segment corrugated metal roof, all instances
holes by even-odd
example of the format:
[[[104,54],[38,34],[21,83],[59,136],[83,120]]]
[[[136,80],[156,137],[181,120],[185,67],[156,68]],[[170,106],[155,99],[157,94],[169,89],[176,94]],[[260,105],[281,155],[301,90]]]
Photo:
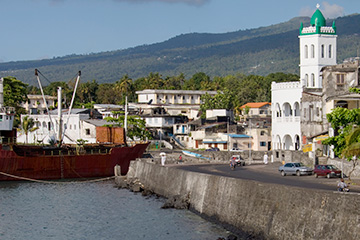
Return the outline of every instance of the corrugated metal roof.
[[[229,134],[229,137],[234,138],[251,138],[251,136],[243,134]]]
[[[269,102],[249,102],[251,103],[247,103],[241,106],[240,108],[245,108],[247,106],[251,108],[260,108],[266,105],[271,105],[271,103]]]

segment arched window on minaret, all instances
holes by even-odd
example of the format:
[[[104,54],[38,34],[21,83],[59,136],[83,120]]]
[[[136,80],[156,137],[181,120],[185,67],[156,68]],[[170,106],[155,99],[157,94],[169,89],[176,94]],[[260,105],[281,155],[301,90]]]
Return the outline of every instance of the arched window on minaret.
[[[325,56],[325,47],[323,43],[321,46],[321,58],[324,58]]]
[[[305,74],[305,82],[307,87],[311,86],[310,85],[308,75],[309,74]]]
[[[311,83],[312,85],[310,86],[315,87],[315,76],[313,72],[311,75]]]
[[[311,58],[315,58],[315,47],[312,43],[311,48]]]
[[[308,57],[308,45],[305,45],[304,49],[304,53],[306,60]]]
[[[328,55],[329,53],[329,58],[332,58],[332,46],[330,43],[329,48],[329,52]]]

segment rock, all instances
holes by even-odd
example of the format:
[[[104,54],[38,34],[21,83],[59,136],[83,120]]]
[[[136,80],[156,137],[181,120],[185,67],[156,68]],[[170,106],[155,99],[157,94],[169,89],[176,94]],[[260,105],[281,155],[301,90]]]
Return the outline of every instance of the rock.
[[[231,234],[231,236],[230,234],[227,238],[227,240],[237,240],[237,237],[236,236]]]
[[[115,183],[118,188],[128,188],[128,184],[126,178],[124,177],[118,176],[120,177],[115,177]]]
[[[183,196],[179,195],[173,196],[168,198],[164,204],[161,208],[165,209],[166,208],[184,209],[189,209],[190,203],[190,198],[188,193],[187,195]]]
[[[142,196],[149,196],[154,194],[154,192],[148,189],[144,189],[142,192]]]

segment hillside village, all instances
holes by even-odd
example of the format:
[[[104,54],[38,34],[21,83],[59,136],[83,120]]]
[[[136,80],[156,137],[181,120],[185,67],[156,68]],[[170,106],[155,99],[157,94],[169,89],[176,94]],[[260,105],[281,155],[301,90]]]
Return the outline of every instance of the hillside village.
[[[112,116],[114,111],[125,111],[130,115],[140,116],[146,123],[146,127],[152,134],[154,145],[174,149],[187,149],[213,151],[254,151],[271,152],[273,161],[286,161],[286,152],[307,152],[310,159],[323,156],[333,159],[337,157],[327,145],[321,145],[321,140],[334,136],[334,132],[327,120],[326,115],[337,107],[341,107],[351,109],[359,107],[360,93],[349,93],[349,87],[359,87],[359,58],[350,59],[340,64],[336,64],[337,50],[337,29],[334,21],[331,26],[327,26],[325,18],[318,8],[311,18],[310,26],[300,26],[299,44],[300,48],[300,81],[283,82],[279,83],[273,82],[271,86],[271,102],[249,102],[240,107],[240,111],[236,112],[226,109],[206,109],[206,118],[201,118],[201,97],[205,95],[215,96],[218,91],[145,89],[136,92],[137,100],[128,103],[128,106],[111,104],[94,104],[93,109],[72,109],[70,115],[66,109],[62,113],[67,119],[63,127],[67,129],[64,139],[65,144],[76,144],[79,139],[92,143],[97,143],[97,127],[109,124],[104,118]],[[55,97],[48,96],[28,95],[29,101],[22,104],[28,114],[22,115],[22,119],[29,117],[34,119],[36,130],[26,133],[18,130],[17,141],[23,143],[46,144],[51,138],[52,132],[58,130],[57,125],[52,123],[47,114],[48,106],[55,107]],[[48,110],[53,120],[57,122],[58,110]]]

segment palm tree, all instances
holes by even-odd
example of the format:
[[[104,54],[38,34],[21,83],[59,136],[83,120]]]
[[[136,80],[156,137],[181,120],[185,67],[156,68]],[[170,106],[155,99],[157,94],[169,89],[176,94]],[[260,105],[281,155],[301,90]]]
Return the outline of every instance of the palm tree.
[[[33,128],[33,127],[35,124],[35,122],[33,118],[29,118],[29,116],[25,116],[22,121],[21,124],[22,132],[23,130],[26,136],[26,145],[28,142],[28,133],[31,132],[35,131],[37,128],[38,127]]]

